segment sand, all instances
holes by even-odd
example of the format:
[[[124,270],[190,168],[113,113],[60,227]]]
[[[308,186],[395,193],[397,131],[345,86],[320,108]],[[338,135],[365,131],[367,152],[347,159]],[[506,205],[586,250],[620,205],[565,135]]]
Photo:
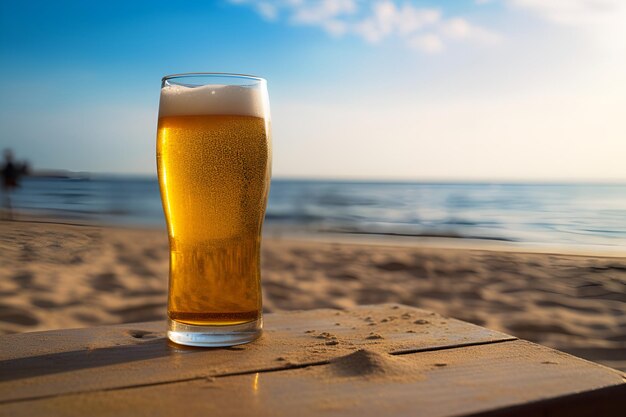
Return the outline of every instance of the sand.
[[[404,381],[414,379],[422,379],[423,367],[411,360],[402,357],[374,351],[366,349],[360,349],[355,352],[331,360],[329,366],[322,369],[322,375],[326,381],[336,381],[340,378],[347,377],[354,377],[361,381],[366,380],[379,379]],[[438,363],[439,366],[445,366],[445,364]]]
[[[336,243],[315,239],[273,237],[264,240],[262,268],[265,312],[327,307],[343,309],[362,304],[393,302],[424,308],[540,343],[626,371],[626,259],[613,256],[588,256],[542,253],[526,253],[496,250],[429,247],[421,244],[394,246],[393,242]],[[165,315],[168,265],[167,237],[162,229],[129,229],[30,221],[0,222],[0,334],[163,319]]]

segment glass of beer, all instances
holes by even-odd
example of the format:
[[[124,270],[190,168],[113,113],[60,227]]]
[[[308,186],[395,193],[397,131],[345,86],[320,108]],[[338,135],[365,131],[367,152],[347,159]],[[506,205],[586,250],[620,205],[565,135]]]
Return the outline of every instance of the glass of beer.
[[[157,164],[161,195],[167,224],[170,252],[168,307],[168,336],[174,343],[196,346],[230,346],[250,342],[260,335],[262,327],[262,303],[260,277],[260,255],[261,233],[271,176],[271,148],[269,102],[265,79],[239,74],[192,73],[166,76],[162,79],[157,136]]]

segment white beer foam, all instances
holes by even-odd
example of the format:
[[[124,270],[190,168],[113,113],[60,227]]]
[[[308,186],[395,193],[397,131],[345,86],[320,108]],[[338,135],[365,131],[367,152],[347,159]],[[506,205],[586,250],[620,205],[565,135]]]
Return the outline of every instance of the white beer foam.
[[[161,88],[159,117],[170,116],[215,115],[238,115],[264,117],[266,108],[266,99],[264,95],[264,89],[238,86],[208,85],[193,87],[178,85],[167,85]]]

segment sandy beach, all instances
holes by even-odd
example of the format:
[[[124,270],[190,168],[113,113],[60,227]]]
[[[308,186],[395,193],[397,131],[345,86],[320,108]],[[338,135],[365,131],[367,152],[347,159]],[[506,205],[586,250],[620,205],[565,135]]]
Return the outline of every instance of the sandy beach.
[[[526,253],[479,248],[458,249],[375,242],[363,239],[358,243],[339,243],[315,239],[270,237],[264,241],[262,268],[265,312],[328,307],[342,309],[357,305],[393,302],[424,308],[543,344],[626,371],[626,259],[613,256],[589,256],[541,253]],[[165,315],[168,265],[167,237],[164,230],[119,228],[32,221],[0,222],[0,334],[163,319]]]

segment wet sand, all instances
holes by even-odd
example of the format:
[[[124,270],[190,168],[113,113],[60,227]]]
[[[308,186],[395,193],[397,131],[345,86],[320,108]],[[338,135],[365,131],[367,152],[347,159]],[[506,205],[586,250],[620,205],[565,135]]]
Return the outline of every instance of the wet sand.
[[[613,257],[513,252],[510,247],[500,251],[492,245],[488,249],[430,247],[405,244],[394,246],[392,239],[384,242],[362,239],[357,243],[340,243],[304,238],[281,238],[277,236],[264,240],[262,268],[265,312],[328,307],[342,309],[361,304],[395,302],[428,309],[546,345],[626,371],[626,258]],[[168,264],[167,236],[163,230],[131,229],[25,221],[21,222],[0,222],[0,334],[7,333],[164,319],[165,314]]]

